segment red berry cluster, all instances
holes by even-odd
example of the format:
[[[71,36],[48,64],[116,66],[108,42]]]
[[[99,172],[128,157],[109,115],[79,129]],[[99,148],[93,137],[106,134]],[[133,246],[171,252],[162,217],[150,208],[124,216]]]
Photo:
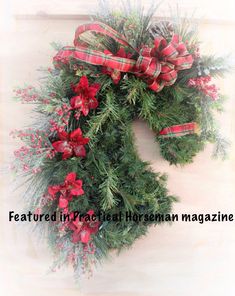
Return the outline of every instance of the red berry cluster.
[[[22,104],[23,103],[31,103],[38,102],[40,99],[40,97],[35,88],[31,86],[28,86],[28,87],[21,89],[15,89],[14,91],[16,95],[16,98],[20,100]]]
[[[202,76],[200,77],[192,78],[188,80],[188,86],[191,87],[198,89],[200,91],[213,100],[217,100],[218,98],[218,89],[215,84],[210,84],[211,82],[211,76]]]
[[[50,143],[48,139],[49,134],[43,131],[37,130],[36,131],[30,128],[25,131],[26,130],[15,130],[10,133],[10,135],[14,138],[18,138],[22,141],[27,144],[14,151],[14,154],[16,158],[16,160],[18,160],[20,164],[20,168],[25,172],[29,172],[30,171],[34,174],[38,174],[41,170],[40,166],[37,167],[33,166],[31,160],[35,157],[39,158],[41,156],[42,158],[46,156],[47,157],[51,152],[51,147]],[[15,166],[11,168],[15,170]]]

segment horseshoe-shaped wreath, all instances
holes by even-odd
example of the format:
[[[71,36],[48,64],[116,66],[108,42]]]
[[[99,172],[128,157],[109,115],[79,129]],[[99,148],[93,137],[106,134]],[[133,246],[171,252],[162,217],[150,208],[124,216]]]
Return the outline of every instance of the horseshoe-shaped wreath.
[[[135,149],[132,128],[132,123],[135,118],[142,118],[156,134],[156,139],[160,145],[162,156],[172,164],[185,164],[191,162],[196,153],[203,149],[206,142],[223,143],[215,127],[212,109],[221,109],[222,99],[215,85],[211,83],[211,77],[224,72],[223,59],[200,55],[195,35],[187,22],[181,20],[173,23],[162,21],[151,25],[153,9],[145,16],[139,11],[133,11],[129,14],[124,11],[119,15],[110,11],[101,13],[94,22],[79,26],[75,35],[74,46],[61,48],[54,58],[54,69],[46,69],[47,77],[43,81],[39,90],[32,87],[16,90],[16,96],[24,102],[36,104],[37,120],[34,127],[23,131],[15,131],[14,135],[22,139],[26,144],[15,152],[16,159],[13,168],[20,174],[24,174],[30,185],[26,193],[28,208],[37,215],[57,213],[56,221],[36,224],[45,226],[49,241],[57,257],[54,268],[71,261],[76,272],[90,270],[92,264],[102,259],[112,249],[120,250],[130,245],[139,237],[145,234],[149,226],[160,223],[160,220],[143,219],[138,222],[117,218],[126,213],[140,217],[163,216],[170,214],[175,197],[168,195],[165,176],[151,171],[147,164],[140,159]],[[62,222],[58,217],[65,217],[69,218]]]

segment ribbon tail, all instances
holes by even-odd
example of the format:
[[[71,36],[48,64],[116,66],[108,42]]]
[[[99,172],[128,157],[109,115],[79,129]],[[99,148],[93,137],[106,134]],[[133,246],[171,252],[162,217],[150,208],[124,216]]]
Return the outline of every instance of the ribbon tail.
[[[61,62],[63,64],[67,64],[69,63],[69,59],[71,58],[90,64],[98,66],[102,66],[111,68],[121,72],[132,72],[134,69],[136,62],[135,60],[124,58],[117,57],[94,50],[82,47],[65,47],[57,53],[57,54],[54,58],[54,62],[55,66],[59,67]]]
[[[199,128],[197,123],[195,122],[191,122],[189,123],[182,124],[178,125],[175,125],[168,127],[165,128],[160,131],[158,136],[162,138],[177,137],[179,137],[191,134],[198,134],[199,132]]]

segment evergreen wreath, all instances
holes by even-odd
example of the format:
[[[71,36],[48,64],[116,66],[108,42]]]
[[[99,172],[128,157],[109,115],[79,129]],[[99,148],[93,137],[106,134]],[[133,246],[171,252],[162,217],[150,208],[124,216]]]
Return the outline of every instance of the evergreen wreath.
[[[155,133],[163,157],[172,164],[184,165],[193,161],[193,157],[209,142],[215,143],[215,154],[225,156],[227,141],[220,136],[214,117],[214,111],[221,111],[224,99],[211,79],[229,70],[224,59],[201,55],[195,29],[186,18],[175,18],[170,21],[153,21],[154,6],[144,15],[142,7],[131,7],[129,1],[119,13],[108,6],[108,1],[100,1],[100,10],[94,18],[93,22],[79,26],[75,35],[74,46],[60,47],[54,58],[54,68],[43,69],[44,75],[38,88],[30,86],[16,89],[16,97],[24,103],[34,104],[37,117],[34,126],[25,130],[17,130],[12,133],[24,142],[24,146],[16,151],[13,168],[17,174],[24,177],[28,187],[24,195],[28,209],[37,215],[48,214],[64,215],[70,219],[63,221],[36,223],[37,228],[46,235],[56,257],[53,269],[71,262],[77,275],[81,272],[91,272],[91,266],[108,255],[110,250],[120,250],[133,244],[134,240],[147,233],[148,227],[163,222],[149,219],[137,222],[123,219],[99,220],[96,215],[103,212],[114,217],[124,212],[146,216],[151,214],[160,216],[170,214],[175,197],[168,194],[165,175],[153,172],[147,163],[140,159],[135,148],[132,123],[135,118],[142,118]]]

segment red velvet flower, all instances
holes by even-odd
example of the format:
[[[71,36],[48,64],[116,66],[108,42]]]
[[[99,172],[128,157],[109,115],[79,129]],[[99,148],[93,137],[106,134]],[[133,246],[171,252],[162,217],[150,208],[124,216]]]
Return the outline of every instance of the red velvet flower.
[[[59,201],[59,207],[62,208],[66,208],[68,205],[69,201],[71,201],[73,197],[73,196],[77,196],[85,194],[82,188],[82,180],[76,180],[76,173],[72,172],[67,175],[63,184],[51,186],[48,189],[48,193],[54,198],[56,198],[56,194],[60,192]]]
[[[70,133],[64,132],[66,131],[58,132],[58,135],[60,140],[53,143],[52,144],[53,148],[58,152],[64,153],[63,154],[62,159],[67,159],[72,156],[74,155],[78,157],[85,157],[86,155],[86,151],[84,147],[84,145],[88,143],[89,142],[89,138],[83,138],[81,129],[79,128]]]
[[[76,93],[76,96],[72,97],[70,101],[70,106],[71,104],[72,109],[79,109],[86,117],[88,114],[90,109],[94,109],[98,107],[98,102],[96,98],[95,97],[96,94],[100,88],[100,84],[96,83],[93,84],[89,86],[89,82],[86,76],[82,76],[79,82],[74,86],[72,86],[73,91]]]
[[[91,234],[93,234],[97,232],[99,227],[99,221],[85,221],[85,219],[83,218],[81,219],[80,220],[78,216],[75,221],[71,222],[68,226],[73,232],[72,237],[72,242],[75,243],[79,242],[80,241],[83,243],[87,243],[89,242],[91,238]],[[91,210],[87,212],[88,213],[86,214],[91,216],[95,213],[93,212],[95,211]]]

